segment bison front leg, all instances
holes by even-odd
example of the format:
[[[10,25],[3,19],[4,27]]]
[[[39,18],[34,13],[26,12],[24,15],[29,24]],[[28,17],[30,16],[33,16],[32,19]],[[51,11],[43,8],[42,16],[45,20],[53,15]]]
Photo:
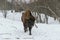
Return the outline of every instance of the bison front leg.
[[[29,27],[29,35],[32,35],[31,32],[32,27]]]
[[[25,23],[24,26],[24,32],[27,32],[27,27]]]
[[[27,32],[27,27],[24,27],[24,32]]]

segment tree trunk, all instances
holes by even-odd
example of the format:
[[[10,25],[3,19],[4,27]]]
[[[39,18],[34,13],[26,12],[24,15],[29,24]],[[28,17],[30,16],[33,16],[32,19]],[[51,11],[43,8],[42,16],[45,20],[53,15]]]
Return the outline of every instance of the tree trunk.
[[[41,16],[42,15],[38,14],[40,19],[40,23],[42,23]]]
[[[46,24],[48,24],[48,17],[45,13],[46,22],[45,20]]]
[[[7,15],[7,11],[5,9],[3,15],[5,19]]]

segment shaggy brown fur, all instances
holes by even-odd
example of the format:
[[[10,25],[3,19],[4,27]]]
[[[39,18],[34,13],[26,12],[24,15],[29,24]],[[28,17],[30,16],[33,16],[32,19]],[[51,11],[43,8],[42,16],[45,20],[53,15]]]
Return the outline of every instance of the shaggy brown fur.
[[[33,24],[34,26],[35,19],[32,15],[30,10],[26,10],[24,14],[23,12],[21,19],[23,23],[25,33],[27,30],[28,27],[29,29],[29,33],[31,36],[31,31]]]

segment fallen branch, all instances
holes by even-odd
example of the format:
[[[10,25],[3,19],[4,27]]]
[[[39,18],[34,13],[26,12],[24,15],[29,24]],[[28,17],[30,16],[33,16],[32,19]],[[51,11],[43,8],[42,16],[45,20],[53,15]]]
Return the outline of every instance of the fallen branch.
[[[35,27],[38,28],[38,27],[35,23]]]

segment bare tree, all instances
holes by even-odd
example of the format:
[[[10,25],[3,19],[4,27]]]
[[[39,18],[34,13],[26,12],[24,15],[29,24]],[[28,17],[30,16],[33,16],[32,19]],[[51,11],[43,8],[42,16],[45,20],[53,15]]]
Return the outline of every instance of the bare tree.
[[[45,13],[45,18],[46,20],[45,21],[47,25],[48,23],[48,17]]]
[[[7,14],[7,10],[2,10],[4,18],[6,18]]]

